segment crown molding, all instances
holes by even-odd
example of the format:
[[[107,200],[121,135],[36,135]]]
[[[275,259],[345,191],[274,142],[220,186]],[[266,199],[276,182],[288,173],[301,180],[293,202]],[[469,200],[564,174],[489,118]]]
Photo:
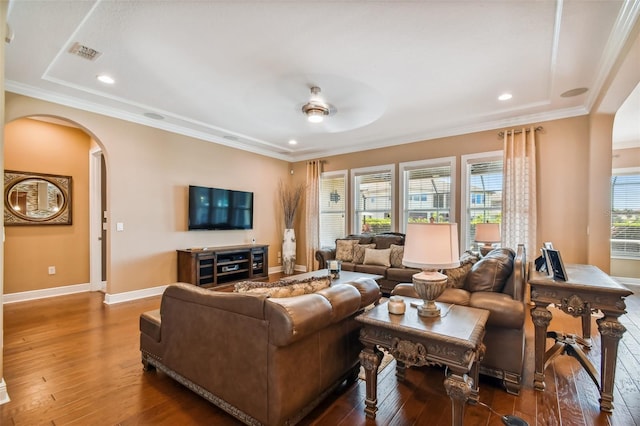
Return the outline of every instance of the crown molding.
[[[287,154],[277,153],[245,144],[205,132],[163,121],[151,119],[144,116],[127,112],[117,108],[108,107],[92,102],[85,101],[72,96],[68,96],[19,83],[8,79],[5,84],[6,91],[65,106],[106,116],[190,137],[226,146],[285,161],[292,160]],[[274,146],[263,141],[251,139],[255,142]],[[202,123],[194,123],[194,125],[209,127]],[[180,117],[174,117],[180,120],[190,121]],[[225,132],[236,136],[236,132]],[[244,135],[237,136],[250,139]]]

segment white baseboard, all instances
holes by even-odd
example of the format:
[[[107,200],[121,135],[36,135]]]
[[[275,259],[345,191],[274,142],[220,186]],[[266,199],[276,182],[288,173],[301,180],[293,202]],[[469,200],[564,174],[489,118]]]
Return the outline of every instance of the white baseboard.
[[[9,402],[10,400],[7,390],[6,384],[3,378],[0,378],[0,405],[4,404]]]
[[[623,284],[638,285],[640,285],[640,279],[636,278],[626,277],[611,277],[613,278],[617,281]]]
[[[105,294],[104,303],[108,305],[130,301],[150,297],[161,295],[168,286],[169,285],[159,286],[150,288],[126,292],[113,294]]]
[[[86,292],[90,291],[90,284],[80,284],[44,289],[14,293],[4,294],[3,297],[3,304],[19,302],[39,299],[64,295]]]
[[[281,273],[284,267],[280,266],[276,266],[268,269],[268,274]],[[307,269],[305,265],[295,265],[294,267],[294,271],[303,272],[307,272]]]

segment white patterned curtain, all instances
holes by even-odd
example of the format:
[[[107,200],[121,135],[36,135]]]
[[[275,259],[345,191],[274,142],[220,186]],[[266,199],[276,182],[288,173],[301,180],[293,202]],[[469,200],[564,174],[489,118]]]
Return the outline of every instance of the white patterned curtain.
[[[503,195],[502,246],[516,249],[518,244],[524,244],[528,255],[535,256],[537,243],[536,242],[537,209],[536,205],[536,155],[535,128],[530,128],[519,131],[513,130],[505,132],[504,139],[504,172]]]
[[[306,217],[305,224],[306,230],[305,234],[306,238],[306,265],[307,271],[311,271],[316,270],[315,252],[319,249],[319,197],[321,169],[321,160],[315,160],[307,162],[307,171],[306,182],[307,186],[306,203]]]

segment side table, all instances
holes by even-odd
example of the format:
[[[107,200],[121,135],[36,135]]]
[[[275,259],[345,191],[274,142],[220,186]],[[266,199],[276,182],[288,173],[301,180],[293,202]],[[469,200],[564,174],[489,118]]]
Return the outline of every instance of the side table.
[[[544,376],[545,369],[555,357],[564,354],[575,357],[586,370],[600,391],[600,411],[613,412],[613,394],[618,344],[626,329],[617,319],[626,312],[624,298],[633,293],[615,281],[595,266],[574,264],[566,266],[568,281],[557,281],[544,273],[532,270],[529,275],[529,282],[531,290],[531,300],[534,304],[531,310],[531,314],[535,330],[535,360],[534,389],[541,391],[545,389]],[[553,315],[547,308],[552,303],[565,313],[582,319],[582,336],[568,335],[561,332],[546,331]],[[605,315],[596,321],[601,336],[602,348],[600,381],[596,370],[584,353],[582,348],[590,348],[591,314],[599,310]],[[556,341],[550,349],[546,351],[546,341],[549,337]]]
[[[419,299],[404,297],[407,308],[406,313],[402,315],[395,315],[388,312],[388,301],[360,315],[355,319],[363,324],[360,334],[360,340],[365,345],[360,355],[361,365],[365,368],[366,388],[365,413],[368,418],[374,419],[377,411],[377,370],[383,355],[378,346],[388,349],[396,360],[396,376],[400,381],[404,380],[406,366],[419,366],[436,364],[448,366],[448,372],[444,382],[445,389],[452,402],[452,425],[463,426],[465,402],[469,399],[478,401],[478,365],[484,354],[485,349],[482,342],[489,313],[487,310],[435,302],[442,308],[442,317],[426,318],[418,316],[416,308],[410,307],[411,302],[422,303]]]

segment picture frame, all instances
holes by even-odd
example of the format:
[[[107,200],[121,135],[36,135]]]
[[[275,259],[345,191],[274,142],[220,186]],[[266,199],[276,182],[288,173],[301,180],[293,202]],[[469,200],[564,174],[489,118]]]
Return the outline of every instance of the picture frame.
[[[568,281],[568,276],[565,268],[559,251],[554,249],[544,249],[546,254],[547,264],[548,268],[552,275],[554,280]]]

